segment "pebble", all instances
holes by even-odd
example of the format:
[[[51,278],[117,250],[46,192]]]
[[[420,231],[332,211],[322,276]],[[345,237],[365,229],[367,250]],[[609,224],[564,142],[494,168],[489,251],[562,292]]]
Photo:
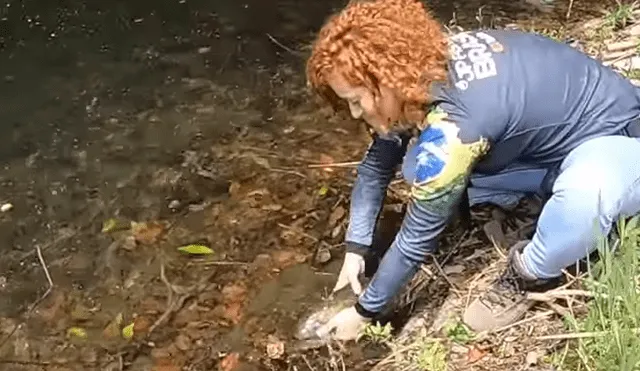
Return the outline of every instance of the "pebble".
[[[169,203],[168,208],[171,209],[176,209],[180,207],[180,201],[176,200],[173,200]]]
[[[4,205],[3,203],[1,207],[0,205],[0,211],[3,212],[7,212],[13,209],[13,205],[10,203],[5,203]]]

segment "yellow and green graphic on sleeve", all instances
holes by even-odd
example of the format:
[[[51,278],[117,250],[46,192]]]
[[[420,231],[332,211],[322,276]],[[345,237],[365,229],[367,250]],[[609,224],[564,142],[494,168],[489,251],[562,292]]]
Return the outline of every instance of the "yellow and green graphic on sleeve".
[[[488,142],[485,138],[481,138],[477,141],[470,143],[463,143],[458,136],[460,129],[454,122],[447,120],[447,113],[437,107],[429,113],[426,119],[426,128],[422,132],[417,142],[415,178],[412,190],[412,197],[420,202],[430,202],[435,209],[447,209],[465,186],[466,179],[470,174],[473,167],[477,160],[488,152],[489,146]]]

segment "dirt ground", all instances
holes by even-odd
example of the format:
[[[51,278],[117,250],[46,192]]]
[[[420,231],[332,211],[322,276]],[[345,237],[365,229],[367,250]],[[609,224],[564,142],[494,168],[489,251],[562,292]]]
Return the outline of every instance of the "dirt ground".
[[[7,205],[0,214],[0,294],[0,369],[5,370],[309,370],[340,369],[331,350],[293,351],[291,337],[299,318],[320,302],[335,281],[343,252],[342,245],[355,166],[369,142],[363,125],[335,115],[308,96],[302,71],[307,46],[326,15],[345,1],[244,1],[86,2],[71,0],[62,2],[10,1],[0,11],[1,121],[9,144],[0,147],[2,203]],[[428,4],[443,22],[468,27],[519,24],[524,28],[564,25],[565,4],[550,13],[538,12],[525,3],[445,1]],[[480,227],[492,218],[490,209],[474,210],[474,230],[453,230],[445,237],[440,258],[448,258],[462,282],[495,258]],[[348,370],[367,370],[388,355],[389,349],[367,343],[336,350]],[[435,313],[458,282],[440,279],[418,283],[420,295],[410,294],[423,313]],[[396,183],[390,192],[380,227],[380,239],[390,239],[401,217],[403,186]],[[571,19],[581,20],[599,11],[581,2]],[[194,255],[177,250],[188,245],[206,246],[212,254]],[[518,215],[524,222],[534,215],[525,204]],[[471,266],[464,263],[487,252]]]

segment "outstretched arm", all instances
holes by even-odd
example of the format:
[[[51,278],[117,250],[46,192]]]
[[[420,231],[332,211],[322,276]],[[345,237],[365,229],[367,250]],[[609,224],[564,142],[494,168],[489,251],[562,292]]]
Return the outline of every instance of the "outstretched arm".
[[[383,204],[387,189],[395,173],[398,166],[402,161],[405,154],[408,141],[408,137],[396,135],[388,137],[381,137],[375,134],[373,141],[357,171],[357,175],[351,196],[350,213],[350,218],[345,240],[347,247],[347,251],[363,255],[368,252],[373,240],[375,226]]]
[[[362,316],[370,318],[381,312],[391,300],[414,275],[428,254],[434,252],[437,248],[438,238],[446,226],[448,220],[452,216],[466,189],[467,181],[477,160],[488,151],[488,142],[481,138],[475,138],[469,144],[462,141],[457,124],[447,120],[443,113],[432,115],[428,118],[429,126],[421,135],[418,142],[415,176],[410,203],[401,228],[393,244],[384,257],[376,274],[357,304],[356,309]]]

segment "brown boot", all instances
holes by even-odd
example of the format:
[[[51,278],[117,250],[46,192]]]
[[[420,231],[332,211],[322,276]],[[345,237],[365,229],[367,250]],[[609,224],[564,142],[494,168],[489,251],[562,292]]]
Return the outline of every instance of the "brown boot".
[[[521,319],[532,306],[534,302],[526,298],[526,291],[543,291],[557,285],[558,280],[541,280],[528,273],[522,257],[522,251],[529,241],[518,241],[510,250],[506,269],[490,286],[487,290],[471,303],[464,313],[463,320],[473,331],[478,332],[491,331],[512,324]]]

